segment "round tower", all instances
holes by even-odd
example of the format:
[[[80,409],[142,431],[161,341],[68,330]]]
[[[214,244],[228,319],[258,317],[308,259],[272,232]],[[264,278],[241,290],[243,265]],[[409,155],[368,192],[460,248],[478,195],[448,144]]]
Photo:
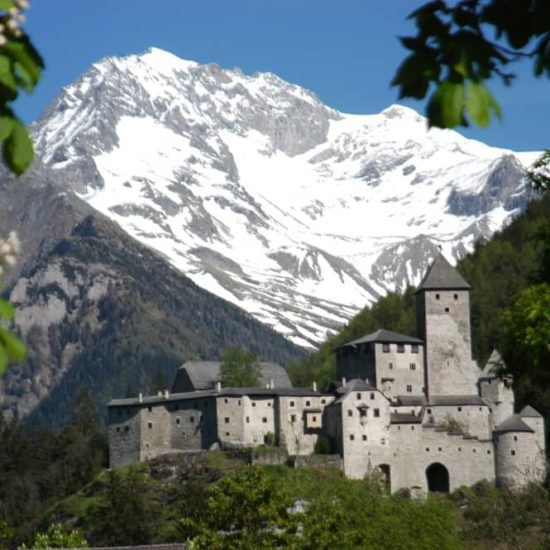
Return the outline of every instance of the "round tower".
[[[544,456],[541,457],[538,434],[528,425],[522,419],[519,414],[513,414],[494,429],[496,481],[497,486],[511,490],[518,490],[532,482],[542,482],[544,475]]]

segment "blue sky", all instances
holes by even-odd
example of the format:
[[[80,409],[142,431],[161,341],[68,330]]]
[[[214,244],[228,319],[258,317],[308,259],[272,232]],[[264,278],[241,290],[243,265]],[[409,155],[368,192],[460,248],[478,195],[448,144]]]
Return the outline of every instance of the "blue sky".
[[[314,91],[326,104],[345,112],[375,114],[397,100],[397,90],[388,84],[405,53],[396,37],[415,31],[405,16],[424,2],[409,0],[64,0],[43,1],[35,0],[28,11],[26,28],[48,65],[42,81],[33,95],[18,100],[16,109],[26,122],[36,119],[63,86],[75,79],[95,61],[105,56],[138,53],[154,45],[182,57],[203,63],[214,62],[225,68],[239,67],[245,72],[270,71],[285,79]],[[548,126],[550,121],[550,79],[533,79],[530,65],[517,67],[518,80],[511,88],[503,89],[496,81],[490,85],[504,112],[503,122],[493,122],[488,129],[461,130],[463,134],[498,146],[521,150],[538,150],[550,147]],[[423,114],[424,103],[407,103]]]

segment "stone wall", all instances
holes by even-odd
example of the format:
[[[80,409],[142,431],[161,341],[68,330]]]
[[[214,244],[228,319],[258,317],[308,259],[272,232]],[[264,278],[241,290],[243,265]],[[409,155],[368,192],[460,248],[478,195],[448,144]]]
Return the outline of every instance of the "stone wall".
[[[139,418],[140,408],[133,406],[115,407],[109,408],[108,426],[109,448],[109,463],[110,467],[117,467],[135,463],[140,460],[140,455],[139,451],[140,447],[141,427]]]
[[[457,430],[470,435],[475,436],[481,439],[492,439],[492,432],[490,428],[490,416],[489,407],[485,405],[457,405],[451,406],[431,405],[426,408],[425,418],[425,422],[431,424],[452,426],[454,424],[462,429]]]

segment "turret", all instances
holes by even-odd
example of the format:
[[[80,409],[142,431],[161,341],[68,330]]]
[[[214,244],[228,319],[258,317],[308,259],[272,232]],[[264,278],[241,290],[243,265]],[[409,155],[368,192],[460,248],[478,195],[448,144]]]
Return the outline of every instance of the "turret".
[[[428,395],[477,395],[476,385],[475,366],[471,354],[471,340],[469,294],[470,286],[448,262],[440,253],[432,263],[416,292],[418,336],[425,341],[425,360],[426,386]]]
[[[493,430],[506,419],[514,413],[514,394],[512,388],[512,378],[510,375],[502,376],[501,374],[505,367],[504,363],[497,350],[494,350],[484,368],[479,375],[478,382],[479,394],[489,406],[491,411],[490,422],[490,429]]]

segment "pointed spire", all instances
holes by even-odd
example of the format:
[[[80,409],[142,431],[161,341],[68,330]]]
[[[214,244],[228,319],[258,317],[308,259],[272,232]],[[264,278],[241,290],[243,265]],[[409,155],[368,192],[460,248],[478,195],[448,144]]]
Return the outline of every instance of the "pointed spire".
[[[505,366],[504,362],[498,351],[494,349],[491,354],[485,366],[481,372],[480,377],[486,377],[484,378],[492,377],[496,377],[498,372],[504,368]]]
[[[426,274],[419,286],[417,292],[428,290],[469,290],[470,286],[456,270],[455,270],[440,252],[433,261]]]
[[[519,416],[522,418],[543,418],[542,415],[531,406],[527,405],[520,411]]]

